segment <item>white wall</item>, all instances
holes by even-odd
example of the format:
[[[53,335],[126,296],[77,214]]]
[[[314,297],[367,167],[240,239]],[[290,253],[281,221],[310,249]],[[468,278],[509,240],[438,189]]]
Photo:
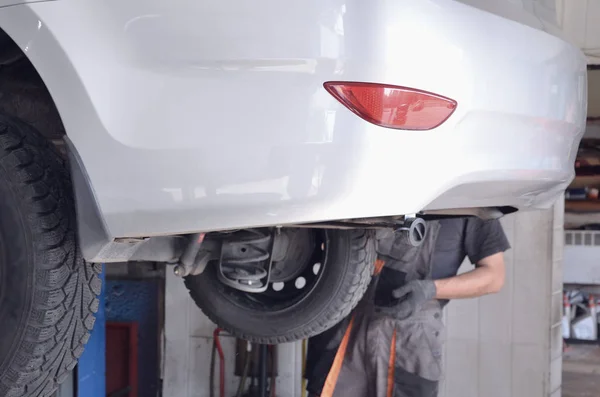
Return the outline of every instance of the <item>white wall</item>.
[[[168,272],[167,274],[165,300],[165,338],[163,395],[169,397],[209,397],[209,384],[210,358],[213,340],[213,332],[216,327],[196,306],[190,297],[181,279]],[[279,374],[276,385],[278,397],[300,397],[301,373],[301,343],[278,345],[278,366]],[[240,379],[234,375],[235,359],[235,338],[224,335],[221,339],[225,356],[226,386],[226,397],[234,396]],[[218,396],[218,357],[215,378],[215,395]]]
[[[445,379],[440,397],[560,397],[562,354],[562,337],[560,323],[562,312],[562,283],[563,205],[559,204],[553,210],[524,213],[508,216],[503,219],[503,225],[513,248],[507,252],[507,274],[506,285],[500,293],[476,299],[456,301],[451,302],[446,311],[447,337],[445,356]],[[469,269],[471,265],[465,265],[461,270]]]
[[[557,21],[559,25],[568,38],[576,45],[580,47],[588,57],[588,62],[594,64],[600,63],[600,22],[600,2],[597,0],[556,0]]]

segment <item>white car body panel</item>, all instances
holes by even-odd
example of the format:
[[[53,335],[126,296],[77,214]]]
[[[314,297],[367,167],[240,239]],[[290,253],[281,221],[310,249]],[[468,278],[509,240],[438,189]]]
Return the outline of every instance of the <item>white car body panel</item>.
[[[19,4],[37,2],[41,0],[0,0],[0,7],[4,7],[11,6]]]
[[[24,4],[0,9],[0,26],[19,44],[39,72],[56,103],[69,138],[83,162],[107,228],[112,237],[163,235],[235,228],[407,214],[429,209],[499,206],[514,206],[521,209],[545,207],[555,200],[573,177],[573,164],[586,119],[586,61],[581,52],[556,34],[555,28],[528,10],[505,1],[468,1],[480,9],[452,0],[241,1],[171,0],[60,0]],[[374,82],[417,88],[457,100],[458,108],[444,124],[430,131],[398,131],[374,126],[351,113],[324,90],[322,84],[331,80]]]

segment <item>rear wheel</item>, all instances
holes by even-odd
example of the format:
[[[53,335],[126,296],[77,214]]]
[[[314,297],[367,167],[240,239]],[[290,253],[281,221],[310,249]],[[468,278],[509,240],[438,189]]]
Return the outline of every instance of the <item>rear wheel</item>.
[[[224,284],[220,275],[218,263],[210,263],[201,275],[186,277],[185,282],[194,301],[213,322],[238,337],[259,343],[272,344],[288,342],[303,339],[323,332],[336,324],[348,315],[362,297],[368,286],[376,257],[374,236],[373,232],[362,230],[342,230],[294,229],[285,260],[278,261],[274,258],[270,281],[266,291],[259,293],[245,292]]]
[[[0,115],[0,396],[46,397],[51,394],[75,366],[94,324],[101,284],[99,277],[100,267],[85,263],[79,253],[75,233],[75,214],[69,177],[64,162],[49,143],[30,126],[18,120]]]

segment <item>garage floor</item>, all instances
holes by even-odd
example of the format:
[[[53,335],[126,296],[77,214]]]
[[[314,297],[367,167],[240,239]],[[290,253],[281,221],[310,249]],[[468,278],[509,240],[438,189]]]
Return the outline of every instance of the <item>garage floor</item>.
[[[598,390],[600,390],[600,346],[590,345],[569,345],[568,350],[564,353],[563,360],[562,389],[562,397],[594,397],[598,396]]]

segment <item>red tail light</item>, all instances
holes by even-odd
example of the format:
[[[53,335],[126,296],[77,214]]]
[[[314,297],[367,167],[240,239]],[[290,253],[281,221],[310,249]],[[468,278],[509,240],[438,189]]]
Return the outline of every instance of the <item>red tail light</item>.
[[[389,128],[411,130],[427,130],[432,129],[440,125],[449,118],[456,108],[457,102],[451,99],[434,94],[410,88],[371,83],[345,82],[326,82],[323,87],[333,96],[351,111],[367,121],[377,125]]]

